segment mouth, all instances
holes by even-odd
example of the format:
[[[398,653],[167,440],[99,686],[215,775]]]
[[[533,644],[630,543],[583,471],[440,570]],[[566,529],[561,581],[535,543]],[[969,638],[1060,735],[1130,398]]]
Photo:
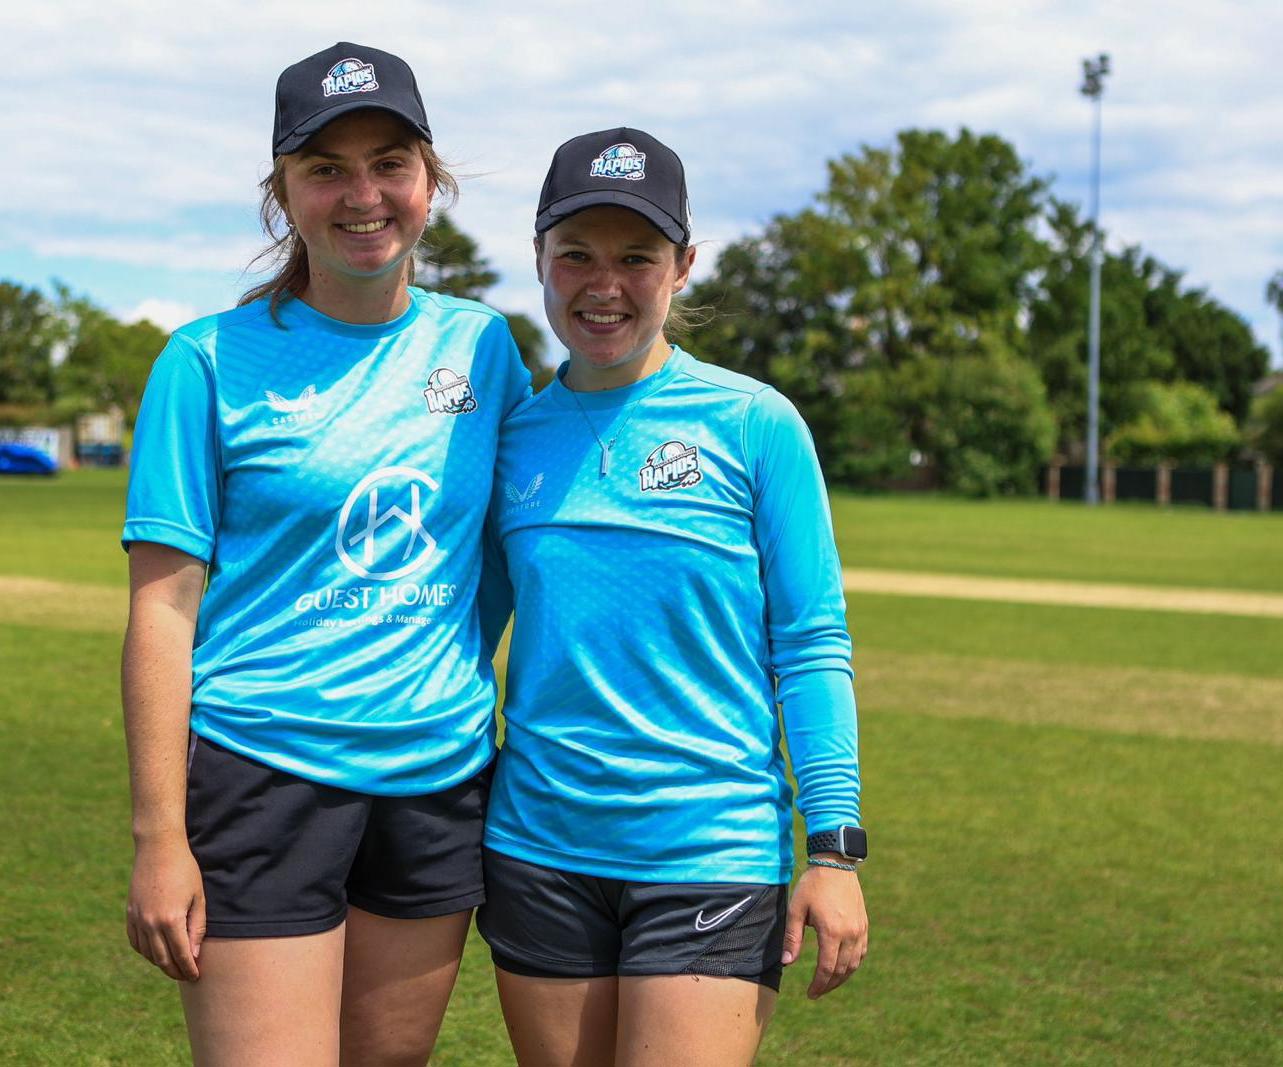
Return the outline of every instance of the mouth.
[[[391,219],[385,218],[376,221],[352,223],[342,223],[336,224],[339,229],[345,232],[355,234],[368,234],[382,231],[391,225]]]
[[[609,327],[617,325],[625,321],[629,316],[623,313],[618,312],[604,313],[584,311],[575,312],[577,318],[587,325],[601,327]]]

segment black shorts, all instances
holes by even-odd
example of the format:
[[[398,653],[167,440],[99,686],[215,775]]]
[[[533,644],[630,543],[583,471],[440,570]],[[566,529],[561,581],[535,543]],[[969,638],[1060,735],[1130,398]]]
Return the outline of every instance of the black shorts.
[[[788,886],[741,883],[646,883],[586,875],[530,864],[486,847],[484,854],[487,901],[477,914],[478,931],[491,947],[494,965],[511,973],[532,977],[569,978],[689,974],[737,977],[779,990]]]
[[[188,766],[187,835],[202,874],[206,899],[208,936],[231,938],[275,937],[320,933],[343,922],[349,904],[377,915],[410,920],[469,910],[484,900],[481,840],[493,764],[474,777],[438,793],[407,797],[372,796],[348,791],[289,775],[194,736]]]

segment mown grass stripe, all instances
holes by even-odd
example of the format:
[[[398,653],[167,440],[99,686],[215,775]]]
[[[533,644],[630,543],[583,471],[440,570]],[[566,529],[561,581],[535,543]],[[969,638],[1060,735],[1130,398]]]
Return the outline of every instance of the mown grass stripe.
[[[1283,595],[1214,589],[1170,588],[1103,583],[987,577],[971,575],[918,573],[905,571],[844,568],[842,581],[847,592],[860,592],[1066,606],[1101,607],[1139,610],[1283,618]]]
[[[857,689],[862,714],[896,711],[942,718],[984,719],[1037,726],[1059,725],[1104,732],[1196,740],[1245,741],[1283,746],[1283,680],[1141,668],[1046,664],[983,657],[868,649],[856,655]]]

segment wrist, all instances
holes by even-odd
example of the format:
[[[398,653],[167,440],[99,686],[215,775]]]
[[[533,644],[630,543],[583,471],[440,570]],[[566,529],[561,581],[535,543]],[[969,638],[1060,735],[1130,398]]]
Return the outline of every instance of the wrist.
[[[181,843],[183,847],[188,847],[188,838],[185,826],[133,826],[132,831],[132,836],[136,848],[151,847],[164,847]]]

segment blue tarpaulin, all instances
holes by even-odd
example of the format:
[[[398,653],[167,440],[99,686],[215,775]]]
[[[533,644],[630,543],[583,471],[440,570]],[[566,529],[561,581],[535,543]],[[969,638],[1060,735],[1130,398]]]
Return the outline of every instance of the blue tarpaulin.
[[[27,474],[52,475],[57,473],[58,467],[56,461],[42,451],[25,445],[13,443],[0,443],[0,474]]]

